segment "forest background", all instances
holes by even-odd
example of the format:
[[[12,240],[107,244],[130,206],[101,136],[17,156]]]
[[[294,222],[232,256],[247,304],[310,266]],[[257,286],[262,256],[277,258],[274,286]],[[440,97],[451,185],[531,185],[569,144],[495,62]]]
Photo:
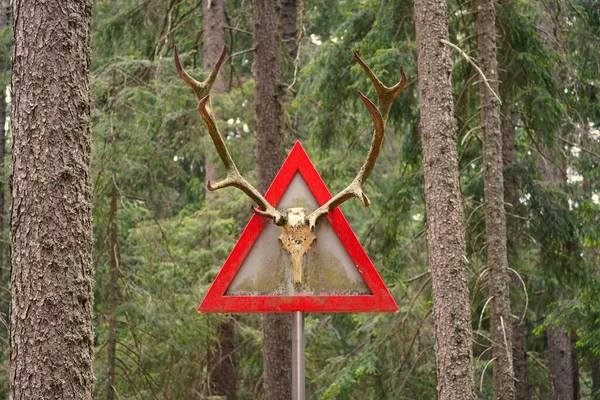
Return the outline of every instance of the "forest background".
[[[218,94],[213,95],[213,105],[228,146],[243,175],[256,182],[256,137],[253,73],[253,21],[250,1],[211,2],[223,14],[207,12],[201,1],[171,0],[99,0],[94,3],[92,34],[92,87],[95,304],[95,396],[121,399],[191,399],[219,395],[263,399],[263,345],[259,317],[251,315],[228,316],[195,314],[196,308],[250,216],[250,201],[240,192],[232,189],[206,194],[206,178],[225,176],[197,109],[197,101],[175,72],[172,46],[177,43],[188,72],[202,78],[216,57],[206,47],[207,29],[220,30],[229,49]],[[396,82],[400,65],[404,66],[410,84],[391,109],[386,140],[367,189],[373,205],[366,209],[357,201],[344,203],[343,210],[400,307],[400,314],[308,315],[307,322],[307,380],[310,399],[435,399],[436,379],[432,301],[427,253],[423,159],[419,133],[416,45],[412,1],[397,0],[365,1],[283,0],[281,13],[282,57],[283,129],[286,150],[300,139],[332,192],[338,192],[353,179],[369,147],[372,123],[355,92],[375,93],[352,56],[355,49],[384,82]],[[600,54],[600,4],[593,0],[501,0],[496,7],[505,189],[508,251],[513,332],[513,355],[518,399],[550,399],[556,390],[566,390],[578,399],[600,399],[600,260],[599,255],[600,162]],[[455,117],[457,122],[460,181],[465,220],[476,389],[479,398],[492,398],[489,305],[479,87],[481,75],[458,51],[452,50]],[[0,154],[4,167],[0,185],[1,263],[0,398],[8,398],[9,340],[8,191],[11,137],[9,128],[10,90],[0,100]],[[476,2],[448,1],[449,40],[477,61]],[[10,83],[11,19],[7,0],[0,1],[0,80],[4,88]],[[222,358],[223,335],[234,333],[231,351]],[[219,365],[228,363],[230,369],[223,373]]]

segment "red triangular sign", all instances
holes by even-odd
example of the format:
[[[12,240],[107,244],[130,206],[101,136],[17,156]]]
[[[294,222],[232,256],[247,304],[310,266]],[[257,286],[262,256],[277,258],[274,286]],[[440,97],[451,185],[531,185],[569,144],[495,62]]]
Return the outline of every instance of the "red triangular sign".
[[[278,238],[281,229],[264,217],[253,215],[197,310],[203,313],[258,313],[303,311],[308,312],[397,312],[398,307],[339,208],[336,208],[323,219],[319,221],[315,230],[316,240],[305,256],[304,277],[301,287],[292,284],[289,254],[284,251]],[[296,143],[265,195],[267,201],[278,208],[303,207],[309,212],[328,201],[332,196],[300,143]]]

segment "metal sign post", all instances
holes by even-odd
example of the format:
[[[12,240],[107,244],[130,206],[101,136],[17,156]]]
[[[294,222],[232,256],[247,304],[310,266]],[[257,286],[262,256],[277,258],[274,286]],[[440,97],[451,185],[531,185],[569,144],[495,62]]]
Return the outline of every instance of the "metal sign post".
[[[293,319],[292,326],[292,400],[305,400],[305,342],[304,319],[304,313],[301,311],[296,311],[291,314]]]

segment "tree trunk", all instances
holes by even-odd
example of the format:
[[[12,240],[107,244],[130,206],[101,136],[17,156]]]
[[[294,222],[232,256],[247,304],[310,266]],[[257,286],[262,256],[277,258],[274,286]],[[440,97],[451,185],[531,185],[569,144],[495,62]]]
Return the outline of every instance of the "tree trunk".
[[[297,38],[297,0],[281,0],[281,13],[282,35],[282,39],[284,42],[288,51],[289,56],[293,60],[295,59],[297,50],[296,42]]]
[[[210,362],[209,368],[211,372],[209,377],[210,391],[211,395],[225,396],[227,400],[234,400],[236,396],[236,381],[237,377],[234,352],[235,346],[235,318],[231,316],[219,322],[215,347],[209,356]],[[224,27],[225,23],[224,0],[203,0],[202,4],[203,14],[203,52],[202,63],[204,71],[211,71],[220,55],[225,44],[225,34]],[[214,174],[216,167],[212,162],[211,155],[213,150],[209,148],[205,155],[205,175],[207,181],[214,180]],[[225,68],[221,68],[217,79],[212,88],[212,94],[226,93]]]
[[[512,326],[513,330],[512,356],[515,382],[515,400],[530,400],[527,362],[527,334],[525,320],[520,321],[524,311],[524,307],[518,303],[512,307],[517,317]],[[501,127],[502,135],[502,155],[504,167],[510,167],[515,164],[516,144],[515,128],[518,114],[513,110],[510,99],[504,99],[502,107]],[[517,263],[521,233],[519,218],[511,218],[508,214],[506,218],[507,232],[507,241],[509,265]],[[504,198],[506,211],[517,216],[519,200],[517,183],[513,175],[504,173]],[[522,285],[518,277],[514,276],[512,282],[520,289]],[[506,75],[501,80],[509,79]]]
[[[571,360],[573,375],[573,400],[580,400],[580,391],[579,374],[580,376],[579,367],[579,361],[578,357],[577,352],[573,350],[578,340],[578,336],[575,332],[571,332],[570,338],[571,340]]]
[[[516,380],[515,385],[515,400],[530,400],[527,366],[526,328],[524,323],[517,323],[513,326],[513,353],[514,375]]]
[[[553,328],[547,329],[548,350],[549,368],[552,374],[554,380],[555,394],[555,399],[560,400],[574,400],[573,375],[572,365],[571,344],[569,336],[565,330]]]
[[[467,279],[462,203],[460,194],[456,136],[456,125],[453,114],[454,110],[451,81],[451,65],[448,49],[441,43],[442,39],[448,40],[447,9],[446,2],[442,0],[415,0],[415,19],[418,62],[418,77],[421,115],[419,128],[421,134],[424,159],[429,258],[431,270],[433,291],[436,343],[437,384],[438,398],[442,400],[465,400],[475,398],[472,347],[471,317]]]
[[[115,381],[116,345],[116,313],[118,289],[118,280],[120,273],[120,255],[118,241],[117,209],[118,193],[116,185],[114,181],[115,178],[113,174],[113,184],[111,196],[109,215],[109,233],[108,237],[110,265],[108,295],[109,316],[108,325],[107,355],[106,368],[107,372],[106,391],[106,400],[113,400],[115,395],[114,385]]]
[[[504,99],[502,107],[501,118],[502,150],[502,159],[504,168],[509,168],[514,166],[516,161],[516,141],[515,128],[517,124],[518,117],[518,113],[514,110],[510,99]],[[506,205],[506,209],[509,214],[516,215],[519,204],[519,197],[517,183],[513,173],[508,174],[504,173],[504,200]],[[520,242],[519,218],[512,218],[508,214],[506,220],[507,230],[509,233],[507,240],[508,245],[514,246],[518,246]],[[502,79],[509,79],[505,73]]]
[[[493,366],[493,376],[494,398],[498,400],[514,400],[514,375],[512,359],[512,318],[510,312],[509,283],[506,241],[506,219],[504,207],[504,197],[502,139],[500,112],[500,104],[490,89],[481,82],[480,87],[481,123],[484,133],[484,150],[483,159],[484,171],[485,215],[487,260],[490,280],[491,312],[490,326],[492,345],[492,356],[495,360]],[[495,5],[495,0],[477,0],[478,60],[483,74],[487,77],[489,85],[494,92],[499,93],[498,72],[496,53]]]
[[[208,71],[212,70],[222,51],[225,44],[225,34],[224,27],[225,23],[224,4],[224,0],[202,0],[203,43],[202,66],[204,71]],[[210,155],[212,151],[210,145],[205,155],[205,173],[206,181],[214,181],[214,176],[216,167],[213,163]],[[221,68],[219,72],[219,76],[213,85],[211,92],[213,95],[226,92],[225,68]],[[208,194],[208,189],[205,190]]]
[[[202,0],[202,7],[203,41],[202,66],[204,71],[208,71],[212,70],[222,51],[225,44],[225,34],[224,27],[225,23],[224,4],[224,0]],[[220,79],[217,79],[213,85],[211,93],[216,94],[226,92],[225,72],[225,68],[222,68],[219,73]]]
[[[7,27],[9,22],[10,2],[10,0],[0,0],[0,30],[1,30]]]
[[[257,146],[258,190],[265,193],[284,160],[283,139],[281,127],[282,108],[281,103],[282,92],[281,87],[281,46],[280,5],[279,0],[253,0],[254,44],[255,48],[253,70],[256,86],[255,102]],[[291,398],[291,314],[262,314],[262,323],[264,353],[263,360],[265,395],[266,400],[286,400]]]
[[[226,316],[225,320],[219,321],[217,334],[216,347],[210,354],[210,363],[209,367],[210,373],[210,393],[214,396],[222,396],[228,400],[234,400],[236,397],[236,382],[237,374],[235,362],[235,327],[236,321],[233,316]]]
[[[5,193],[6,189],[5,180],[7,175],[5,170],[6,131],[5,131],[7,107],[5,89],[4,85],[0,85],[0,283],[3,283],[4,269],[9,270],[5,264],[5,254],[6,252],[4,243],[5,213],[6,206],[5,203]],[[8,18],[9,0],[0,0],[0,32],[8,26]],[[0,63],[0,76],[4,74],[10,66]]]
[[[42,6],[36,0],[13,0],[14,17],[12,86],[13,98],[12,128],[13,140],[12,176],[11,261],[11,399],[92,399],[93,290],[90,157],[91,153],[90,94],[89,86],[91,1],[47,0]]]
[[[596,356],[592,356],[592,360],[590,362],[591,371],[592,387],[592,400],[600,400],[600,357]]]

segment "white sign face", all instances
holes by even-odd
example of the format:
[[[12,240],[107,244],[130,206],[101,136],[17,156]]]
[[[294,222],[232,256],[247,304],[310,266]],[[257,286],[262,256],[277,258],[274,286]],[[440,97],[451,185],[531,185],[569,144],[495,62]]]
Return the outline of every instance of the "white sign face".
[[[352,260],[326,218],[322,218],[317,225],[314,233],[317,238],[304,258],[302,284],[294,285],[292,275],[292,267],[289,253],[284,250],[279,239],[282,229],[271,222],[266,225],[224,295],[368,295],[372,294]],[[278,209],[283,210],[294,207],[303,207],[307,214],[316,209],[318,204],[301,175],[297,172],[277,206]]]

